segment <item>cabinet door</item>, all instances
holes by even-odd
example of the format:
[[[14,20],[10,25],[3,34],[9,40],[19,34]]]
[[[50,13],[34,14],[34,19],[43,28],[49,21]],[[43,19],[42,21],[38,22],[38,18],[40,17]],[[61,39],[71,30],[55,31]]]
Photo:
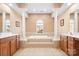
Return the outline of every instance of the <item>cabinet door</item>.
[[[63,43],[64,47],[63,48],[66,53],[67,53],[68,45],[67,46],[68,41],[67,36],[64,36],[64,45]]]
[[[8,41],[4,41],[6,42],[1,43],[1,56],[10,56],[10,42]]]
[[[16,51],[16,47],[17,49],[16,44],[16,38],[12,38],[11,43],[11,55],[13,55]]]
[[[74,47],[73,48],[74,42],[74,38],[72,37],[68,37],[68,49],[73,49]]]
[[[68,45],[67,46],[68,41],[67,36],[60,36],[60,46],[63,51],[67,53]]]
[[[74,37],[68,37],[68,54],[72,56],[74,55]]]
[[[60,46],[63,51],[65,49],[63,48],[64,46],[64,37],[62,36],[60,36]]]
[[[63,36],[60,36],[60,47],[63,51]]]
[[[18,34],[17,39],[17,49],[21,48],[20,47],[20,36]]]

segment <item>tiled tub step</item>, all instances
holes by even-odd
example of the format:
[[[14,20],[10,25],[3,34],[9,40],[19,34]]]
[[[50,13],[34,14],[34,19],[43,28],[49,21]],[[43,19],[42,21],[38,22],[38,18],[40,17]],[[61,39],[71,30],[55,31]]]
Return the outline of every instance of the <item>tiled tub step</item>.
[[[28,39],[27,42],[52,42],[52,39]]]
[[[55,43],[51,42],[27,42],[23,44],[22,47],[25,48],[59,48],[59,44],[54,42]]]
[[[52,42],[48,41],[38,41],[40,42],[36,41],[21,41],[21,47],[24,48],[59,48],[59,41],[50,41]]]
[[[38,48],[36,47],[40,48],[39,47],[43,48],[47,47],[52,48],[53,46],[54,45],[50,42],[27,42],[26,47],[29,48],[36,48],[34,47]]]

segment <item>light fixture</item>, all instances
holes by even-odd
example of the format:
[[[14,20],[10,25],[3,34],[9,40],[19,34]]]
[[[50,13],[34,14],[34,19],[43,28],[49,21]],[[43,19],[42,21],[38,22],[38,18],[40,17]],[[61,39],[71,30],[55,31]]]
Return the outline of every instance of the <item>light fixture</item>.
[[[33,9],[33,12],[37,11],[35,10],[37,9]]]
[[[44,12],[48,11],[46,10],[48,9],[43,9]]]
[[[73,3],[67,3],[68,6],[72,4]]]
[[[12,6],[14,5],[10,3],[7,5]]]

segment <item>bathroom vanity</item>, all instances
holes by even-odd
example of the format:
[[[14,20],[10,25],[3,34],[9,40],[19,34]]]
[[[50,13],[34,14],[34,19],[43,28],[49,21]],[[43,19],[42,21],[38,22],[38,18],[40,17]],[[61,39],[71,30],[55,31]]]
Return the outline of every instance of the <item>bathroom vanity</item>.
[[[71,56],[79,56],[79,36],[77,35],[61,35],[60,38],[60,48],[67,54]]]
[[[11,34],[13,35],[0,35],[0,56],[12,56],[20,47],[20,36],[15,34]]]

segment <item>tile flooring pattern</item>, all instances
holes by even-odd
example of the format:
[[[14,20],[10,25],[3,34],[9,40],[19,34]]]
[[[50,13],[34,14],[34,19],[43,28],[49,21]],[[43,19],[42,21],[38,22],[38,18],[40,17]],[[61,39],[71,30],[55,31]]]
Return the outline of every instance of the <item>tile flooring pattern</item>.
[[[67,56],[63,51],[57,48],[23,48],[25,49],[21,49],[14,54],[14,56]]]

